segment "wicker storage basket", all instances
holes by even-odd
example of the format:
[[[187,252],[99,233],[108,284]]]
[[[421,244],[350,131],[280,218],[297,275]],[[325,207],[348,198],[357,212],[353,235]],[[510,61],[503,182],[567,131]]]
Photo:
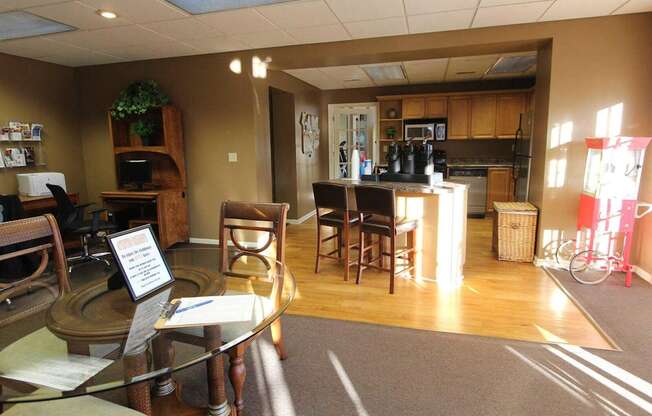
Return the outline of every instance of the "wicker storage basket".
[[[494,225],[492,247],[497,253],[498,259],[502,260],[520,262],[532,262],[534,254],[536,228],[538,212],[535,206],[526,202],[494,202]]]

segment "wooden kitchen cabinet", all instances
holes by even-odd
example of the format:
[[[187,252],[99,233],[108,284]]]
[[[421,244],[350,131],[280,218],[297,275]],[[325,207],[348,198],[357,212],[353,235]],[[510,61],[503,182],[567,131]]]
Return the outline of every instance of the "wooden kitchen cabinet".
[[[490,94],[484,94],[482,95],[476,95],[471,97],[471,138],[494,138],[496,135],[496,95]]]
[[[487,174],[487,186],[486,209],[489,213],[493,211],[493,202],[508,202],[513,200],[513,188],[514,184],[512,176],[512,167],[500,167],[498,168],[489,168]]]
[[[443,118],[447,116],[447,97],[426,97],[425,100],[425,113],[426,117],[431,118]]]
[[[404,98],[402,107],[403,119],[416,119],[425,117],[425,97],[414,97],[412,98]]]
[[[471,116],[470,109],[471,106],[469,97],[450,97],[448,101],[448,139],[465,139],[469,138],[470,132],[470,123],[471,125],[470,116]]]
[[[501,138],[515,138],[515,133],[519,125],[519,115],[525,111],[526,101],[526,95],[522,93],[516,94],[502,94],[497,96],[496,107],[496,137]]]

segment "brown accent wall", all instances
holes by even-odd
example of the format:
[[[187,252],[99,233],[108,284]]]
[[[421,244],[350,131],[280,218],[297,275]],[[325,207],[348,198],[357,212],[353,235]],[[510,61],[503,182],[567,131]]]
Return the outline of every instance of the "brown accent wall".
[[[8,168],[0,169],[0,193],[12,194],[17,192],[16,173],[26,173],[38,171],[56,171],[65,173],[67,188],[71,191],[80,193],[82,198],[86,198],[86,187],[84,166],[82,158],[82,146],[78,126],[78,105],[74,69],[53,64],[7,55],[0,53],[0,125],[5,125],[9,121],[38,122],[44,124],[43,142],[32,147],[42,146],[46,157],[47,166],[40,167]],[[2,144],[3,149],[11,146]]]

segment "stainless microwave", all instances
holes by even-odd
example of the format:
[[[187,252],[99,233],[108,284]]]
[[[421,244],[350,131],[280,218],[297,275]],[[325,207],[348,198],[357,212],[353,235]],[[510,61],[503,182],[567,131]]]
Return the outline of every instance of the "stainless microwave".
[[[445,121],[430,121],[426,122],[405,124],[405,140],[424,140],[445,141],[447,137],[446,130],[446,125]]]

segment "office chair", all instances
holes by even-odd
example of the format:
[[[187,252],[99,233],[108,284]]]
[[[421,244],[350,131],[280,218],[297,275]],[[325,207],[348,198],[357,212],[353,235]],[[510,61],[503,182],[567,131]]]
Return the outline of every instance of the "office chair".
[[[86,204],[74,205],[65,190],[61,186],[50,184],[46,184],[55,199],[57,206],[56,218],[62,233],[70,233],[79,235],[81,244],[81,254],[67,258],[69,266],[69,272],[77,265],[89,262],[101,262],[110,267],[109,261],[103,257],[107,256],[112,254],[108,251],[95,253],[91,253],[89,247],[90,240],[96,240],[100,238],[99,233],[102,232],[107,233],[116,230],[116,225],[101,219],[101,214],[108,211],[105,209],[99,209],[90,211],[91,217],[90,221],[85,219],[85,212],[86,208],[94,204]]]

